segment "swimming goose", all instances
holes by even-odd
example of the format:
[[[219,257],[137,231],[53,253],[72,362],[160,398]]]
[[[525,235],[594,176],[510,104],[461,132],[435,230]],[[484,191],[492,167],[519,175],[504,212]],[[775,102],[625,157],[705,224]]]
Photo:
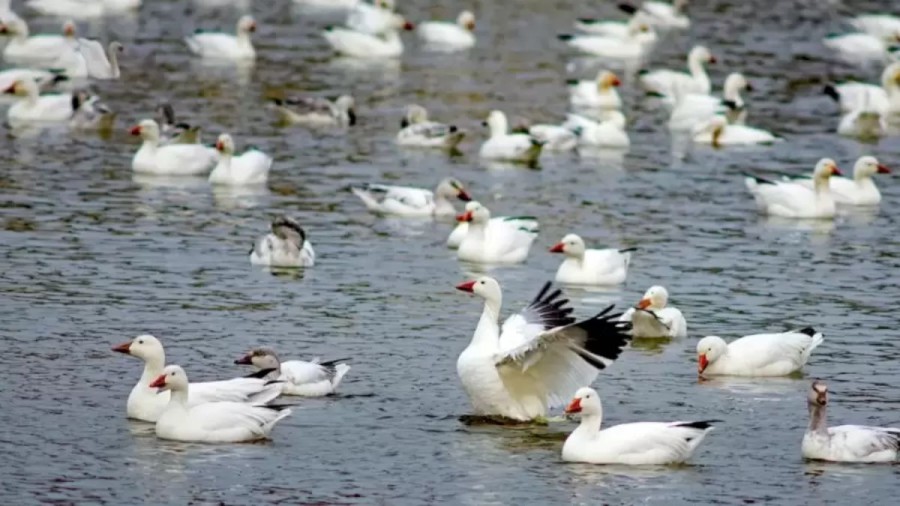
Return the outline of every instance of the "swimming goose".
[[[398,30],[415,30],[415,25],[407,21],[401,16],[392,14],[392,28],[380,35],[375,35],[346,28],[330,26],[326,27],[323,36],[337,53],[345,56],[357,58],[397,58],[403,53],[404,49]]]
[[[887,58],[889,45],[880,37],[866,33],[857,32],[853,33],[828,35],[823,41],[825,46],[835,51],[839,57],[847,61],[856,62],[870,60],[882,60]],[[900,33],[894,35],[893,43],[900,42]]]
[[[77,18],[93,18],[107,15],[124,13],[130,11],[135,11],[141,6],[142,0],[27,0],[26,4],[30,8],[42,14],[54,16],[69,16]]]
[[[668,3],[659,1],[643,1],[639,8],[629,2],[619,3],[618,5],[620,9],[629,14],[635,15],[639,13],[643,14],[649,24],[660,28],[673,29],[687,29],[690,25],[690,21],[688,17],[684,12],[688,4],[688,0],[673,0],[672,3]]]
[[[29,79],[35,82],[40,92],[48,92],[54,89],[58,85],[67,81],[68,77],[63,72],[39,69],[21,68],[10,68],[8,69],[0,70],[0,90],[7,90],[11,89],[16,81],[20,80],[24,81]]]
[[[252,350],[243,357],[235,360],[235,364],[253,365],[257,370],[264,370],[271,371],[268,378],[280,381],[283,386],[282,394],[309,397],[319,397],[329,395],[335,392],[346,373],[350,370],[350,366],[345,363],[346,359],[319,362],[317,358],[312,361],[292,360],[281,362],[274,350],[267,348],[257,348]]]
[[[728,343],[718,336],[706,336],[697,343],[698,373],[705,376],[723,375],[734,376],[785,376],[801,370],[808,361],[813,350],[824,341],[823,334],[810,327],[798,330],[780,333],[747,335]]]
[[[739,73],[731,73],[725,80],[722,98],[706,94],[690,93],[676,98],[675,106],[670,115],[668,125],[671,130],[691,130],[699,124],[710,120],[717,115],[725,115],[729,125],[741,125],[745,124],[747,114],[746,105],[741,95],[741,91],[751,91],[752,87],[743,75]]]
[[[546,416],[550,408],[561,405],[582,385],[592,383],[600,371],[613,363],[629,340],[627,325],[616,321],[611,305],[595,316],[579,322],[570,316],[573,311],[559,289],[551,292],[551,283],[546,283],[536,297],[520,312],[509,316],[501,326],[499,320],[502,301],[501,287],[495,279],[486,276],[457,285],[457,289],[484,298],[484,309],[470,343],[457,359],[457,372],[476,415],[499,416],[521,421],[529,421]]]
[[[471,199],[461,182],[453,178],[444,178],[433,191],[418,188],[377,184],[368,184],[361,188],[351,188],[352,192],[359,197],[370,211],[380,214],[414,217],[443,217],[452,216],[457,214],[451,199],[458,199],[468,203]]]
[[[649,288],[635,307],[628,310],[619,318],[632,324],[632,336],[636,338],[677,338],[686,337],[687,333],[686,321],[681,311],[675,307],[668,305],[668,292],[665,287],[657,285]]]
[[[833,218],[835,214],[835,201],[830,190],[830,184],[829,180],[832,175],[842,175],[834,160],[827,158],[822,158],[817,164],[813,173],[813,188],[809,188],[803,184],[795,182],[773,181],[754,176],[745,177],[745,184],[755,200],[760,213],[778,216],[796,218]]]
[[[616,88],[622,83],[615,74],[607,70],[600,70],[595,80],[574,81],[568,81],[570,96],[570,104],[574,107],[580,107],[604,109],[621,109],[622,103]]]
[[[458,259],[467,262],[495,264],[511,264],[524,262],[528,255],[530,248],[537,236],[538,230],[537,222],[532,219],[526,223],[535,223],[531,226],[521,226],[514,228],[493,222],[489,210],[478,202],[472,201],[466,204],[464,213],[458,216],[456,220],[468,223],[468,228],[458,247],[457,254]]]
[[[711,84],[704,65],[715,63],[716,59],[705,46],[698,46],[692,48],[687,57],[688,73],[664,69],[649,71],[642,71],[639,75],[639,82],[648,91],[659,95],[669,100],[676,100],[679,96],[690,93],[709,94],[711,90]]]
[[[482,145],[479,152],[480,157],[484,159],[501,161],[530,163],[535,161],[539,158],[543,142],[527,134],[519,133],[509,133],[507,119],[503,112],[494,109],[489,115],[487,119],[483,124],[489,128],[489,137]]]
[[[13,82],[11,86],[4,91],[15,95],[20,98],[7,109],[7,121],[14,126],[29,123],[56,123],[70,120],[75,110],[73,106],[73,95],[66,93],[40,95],[38,87],[34,80],[26,77]]]
[[[257,26],[253,16],[246,15],[241,17],[237,23],[235,35],[223,33],[198,31],[193,35],[184,39],[190,51],[199,57],[217,60],[236,60],[251,61],[255,59],[256,53],[252,43],[250,34],[256,31]]]
[[[520,231],[528,230],[539,231],[539,225],[535,217],[529,216],[500,216],[491,218],[488,223],[488,229],[499,228],[506,228],[505,234],[516,234]],[[469,221],[458,221],[456,226],[449,236],[446,243],[449,248],[457,250],[468,233],[469,225]]]
[[[862,463],[893,462],[900,460],[900,428],[853,425],[827,426],[827,415],[828,392],[826,383],[820,380],[814,380],[808,393],[807,400],[810,421],[801,443],[801,455],[807,459],[837,462],[858,462]]]
[[[715,148],[726,146],[765,145],[780,142],[781,138],[765,130],[740,124],[729,124],[727,118],[721,115],[715,115],[708,120],[695,125],[692,130],[692,138],[695,143],[710,145]]]
[[[837,133],[842,136],[855,138],[865,140],[873,140],[879,138],[884,135],[888,129],[888,124],[886,118],[876,111],[869,109],[862,108],[847,113],[841,117],[837,127]]]
[[[61,59],[74,52],[76,29],[75,24],[71,21],[66,21],[63,25],[63,35],[49,34],[41,34],[30,36],[28,26],[23,19],[12,19],[0,25],[0,34],[9,35],[9,40],[3,51],[3,60],[11,63],[50,64]]]
[[[171,104],[167,102],[163,102],[156,108],[156,120],[161,132],[160,144],[196,144],[200,143],[201,127],[182,122],[176,122],[175,112]]]
[[[160,145],[160,133],[158,124],[153,119],[145,119],[131,129],[131,135],[141,137],[143,142],[141,146],[135,154],[132,161],[133,172],[146,174],[179,176],[198,175],[207,173],[215,164],[218,154],[216,150],[199,144],[174,144]]]
[[[879,204],[881,200],[881,195],[872,178],[875,174],[891,174],[890,169],[872,156],[862,156],[855,162],[852,179],[838,176],[833,176],[828,179],[830,191],[836,203],[845,205],[870,206]],[[814,181],[809,178],[796,178],[789,181],[805,186],[810,189],[814,188]]]
[[[72,100],[73,114],[69,121],[70,128],[77,130],[108,130],[112,128],[115,114],[107,105],[102,102],[98,96],[92,94],[86,90],[75,90],[72,94]]]
[[[170,392],[170,399],[156,422],[155,433],[161,439],[189,442],[218,443],[230,443],[256,441],[266,439],[277,422],[290,415],[292,411],[284,406],[255,405],[246,403],[221,401],[200,403],[190,401],[196,386],[189,384],[187,374],[179,365],[169,365],[148,385],[162,392]]]
[[[880,38],[886,42],[892,43],[896,42],[897,35],[900,34],[900,17],[884,14],[870,14],[866,15],[860,15],[848,20],[848,24],[861,31]]]
[[[476,40],[473,32],[476,26],[476,22],[474,14],[469,11],[463,11],[459,15],[455,23],[447,22],[428,22],[420,23],[416,30],[420,38],[430,45],[439,47],[445,49],[466,49],[475,45]]]
[[[575,234],[568,234],[559,242],[549,249],[550,253],[562,253],[566,257],[558,269],[555,278],[557,282],[567,284],[592,285],[615,285],[625,282],[632,252],[636,248],[618,249],[587,249],[582,238]]]
[[[98,41],[83,38],[79,38],[74,44],[75,52],[67,53],[52,67],[64,69],[65,75],[74,78],[115,79],[120,78],[120,71],[118,59],[118,54],[123,52],[124,46],[116,41],[110,42],[106,50]]]
[[[825,93],[837,102],[842,113],[848,113],[855,110],[866,109],[877,112],[883,116],[894,114],[900,114],[900,62],[895,62],[885,67],[881,75],[880,86],[872,84],[856,82],[849,82],[841,84],[828,84],[825,88]]]
[[[535,125],[522,125],[525,131],[533,138],[542,144],[542,150],[545,151],[561,152],[570,151],[576,148],[578,144],[578,135],[576,132],[577,128],[564,125],[541,124]]]
[[[394,0],[376,0],[372,2],[368,2],[360,0],[356,3],[348,14],[344,25],[351,30],[365,34],[377,36],[383,35],[394,29],[395,15],[394,11],[395,7]]]
[[[215,147],[220,154],[218,162],[210,174],[209,183],[217,185],[255,185],[264,184],[267,180],[273,161],[271,157],[254,147],[248,149],[238,156],[234,155],[235,146],[232,138],[228,133],[223,133],[218,137]]]
[[[398,145],[410,147],[438,148],[452,150],[463,140],[465,133],[454,125],[447,125],[429,120],[428,112],[424,107],[413,104],[408,106],[406,113],[401,123],[401,130],[397,133],[396,141]]]
[[[114,347],[113,351],[136,357],[144,362],[144,368],[140,379],[130,392],[127,402],[126,411],[129,418],[150,422],[156,422],[169,402],[169,393],[159,393],[149,385],[164,371],[166,357],[162,343],[153,335],[140,335],[129,341]],[[275,399],[281,392],[282,387],[279,383],[253,377],[211,382],[193,383],[189,401],[191,405],[217,401],[249,402],[262,404]]]
[[[282,268],[311,267],[315,262],[315,253],[311,244],[306,237],[306,233],[297,220],[283,214],[273,219],[271,223],[271,232],[255,241],[249,255],[251,264]]]
[[[627,36],[583,34],[576,35],[570,34],[561,34],[556,37],[578,51],[594,56],[616,60],[638,60],[644,57],[652,48],[658,38],[655,32],[647,23],[637,23],[629,25]]]
[[[356,125],[355,102],[352,96],[342,95],[334,101],[318,97],[296,97],[284,99],[272,99],[272,106],[278,115],[281,122],[288,124],[304,124],[312,126],[334,126],[343,127]]]
[[[567,114],[567,119],[563,126],[574,131],[578,137],[578,144],[582,146],[617,149],[627,149],[630,145],[630,140],[626,130],[626,118],[619,110],[607,110],[600,115],[602,121],[596,121],[577,114]]]
[[[646,14],[638,11],[627,20],[623,21],[610,21],[592,18],[578,18],[575,23],[575,28],[581,31],[591,34],[608,36],[612,37],[627,38],[630,31],[637,25],[642,24],[648,24],[648,20]]]
[[[598,393],[593,388],[583,387],[576,392],[574,398],[565,409],[566,414],[581,413],[580,425],[567,437],[562,450],[562,460],[569,462],[579,462],[595,464],[645,465],[666,465],[686,462],[693,454],[709,432],[713,429],[711,421],[645,422],[627,423],[601,429],[603,409]]]

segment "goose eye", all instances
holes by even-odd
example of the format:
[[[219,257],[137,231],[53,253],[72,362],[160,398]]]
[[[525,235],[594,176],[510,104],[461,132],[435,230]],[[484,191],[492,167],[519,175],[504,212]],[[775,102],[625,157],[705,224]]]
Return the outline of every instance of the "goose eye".
[[[140,340],[139,339],[138,344],[144,344],[144,340]]]

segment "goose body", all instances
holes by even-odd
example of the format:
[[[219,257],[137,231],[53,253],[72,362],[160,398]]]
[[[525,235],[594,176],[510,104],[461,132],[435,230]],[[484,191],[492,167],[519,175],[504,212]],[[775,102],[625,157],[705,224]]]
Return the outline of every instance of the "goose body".
[[[576,148],[578,144],[578,135],[571,129],[564,126],[545,124],[532,125],[528,129],[528,135],[542,143],[542,150],[559,152],[570,151]]]
[[[799,330],[779,333],[748,335],[726,344],[724,340],[716,336],[708,336],[700,340],[697,345],[698,363],[698,373],[707,376],[723,375],[730,376],[784,376],[801,370],[808,361],[813,350],[824,341],[823,334],[810,327]]]
[[[668,292],[664,287],[656,285],[648,289],[636,306],[623,313],[620,319],[631,323],[632,336],[636,338],[682,338],[687,336],[687,326],[686,321],[681,311],[675,307],[668,305]]]
[[[72,118],[75,110],[73,103],[73,95],[68,93],[50,94],[41,95],[34,80],[27,78],[15,80],[6,91],[11,92],[17,96],[18,100],[10,106],[7,112],[7,121],[13,126],[35,123],[58,123],[68,121]]]
[[[511,264],[524,262],[538,233],[537,221],[533,227],[519,227],[515,228],[491,222],[491,218],[489,210],[478,202],[472,201],[466,204],[465,212],[456,219],[469,223],[468,229],[465,236],[460,243],[457,252],[458,259],[467,262],[496,264]]]
[[[513,235],[528,230],[538,231],[539,225],[536,219],[530,216],[501,216],[490,218],[487,226],[488,230],[499,229],[506,229],[498,234],[506,234]],[[468,233],[469,227],[469,221],[459,221],[456,226],[448,237],[447,246],[452,249],[458,249],[463,240]]]
[[[595,80],[579,81],[569,81],[570,103],[573,107],[582,107],[596,109],[610,109],[619,110],[622,106],[621,100],[616,89],[621,83],[618,77],[612,72],[605,70],[601,70]]]
[[[447,125],[429,120],[428,111],[423,107],[414,104],[409,106],[396,139],[398,145],[409,147],[436,148],[452,150],[457,147],[466,134],[454,125]]]
[[[626,120],[623,114],[616,110],[609,110],[602,113],[603,120],[598,122],[577,114],[568,114],[567,119],[563,126],[576,132],[578,139],[578,144],[584,146],[615,149],[627,149],[630,145],[630,140],[626,130]]]
[[[480,158],[488,160],[529,163],[536,161],[539,157],[542,149],[543,142],[527,134],[519,133],[509,133],[506,116],[500,111],[495,110],[490,113],[486,122],[490,132],[489,137],[482,145],[479,151]]]
[[[630,250],[608,249],[587,249],[583,240],[577,234],[568,234],[558,243],[551,248],[549,252],[565,254],[565,258],[557,271],[555,278],[556,282],[567,284],[586,285],[616,285],[624,282],[626,278],[631,256]]]
[[[393,0],[376,0],[375,2],[369,3],[362,1],[357,1],[348,14],[345,23],[346,27],[353,31],[368,35],[379,36],[384,34],[394,29],[395,25],[394,3]],[[338,0],[339,3],[344,0]]]
[[[142,144],[132,159],[132,170],[137,173],[157,175],[184,176],[206,174],[216,162],[217,150],[198,144],[176,144],[160,145],[160,134],[158,124],[153,120],[142,120],[137,126],[131,128],[131,134],[142,138]]]
[[[849,24],[858,30],[879,38],[886,42],[895,43],[900,35],[900,17],[884,14],[869,14],[867,15],[860,15],[848,20]]]
[[[42,14],[54,16],[61,16],[79,18],[92,18],[115,14],[119,14],[136,10],[141,6],[142,0],[29,0],[25,3],[30,8]]]
[[[835,201],[830,190],[829,178],[833,175],[841,175],[840,171],[833,160],[825,158],[817,163],[812,180],[812,189],[805,184],[793,182],[772,181],[756,177],[746,177],[745,182],[748,189],[753,196],[760,212],[765,214],[793,218],[833,218],[835,214]]]
[[[888,53],[888,47],[884,40],[879,37],[865,33],[857,32],[826,37],[823,42],[825,46],[833,50],[843,59],[856,61],[863,60],[881,60],[886,58]]]
[[[221,133],[216,144],[216,149],[220,154],[217,164],[210,173],[209,180],[210,184],[227,185],[258,185],[266,183],[273,161],[270,156],[255,148],[249,149],[240,155],[234,156],[234,143],[230,135]]]
[[[336,391],[344,376],[351,368],[342,360],[320,362],[317,358],[312,361],[292,360],[281,362],[273,350],[266,348],[258,348],[251,351],[243,357],[235,361],[236,364],[244,364],[253,365],[258,371],[271,371],[268,378],[279,381],[283,386],[281,394],[308,397],[320,397],[332,394]]]
[[[43,34],[31,35],[27,24],[20,18],[6,20],[0,27],[0,34],[5,34],[9,36],[9,40],[3,50],[3,61],[11,63],[44,64],[48,65],[59,60],[70,56],[75,50],[76,41],[75,36],[76,29],[74,23],[67,21],[63,26],[63,35],[49,34]]]
[[[765,130],[740,124],[729,124],[727,118],[721,115],[714,115],[709,120],[697,124],[693,127],[692,139],[694,143],[709,145],[716,148],[727,146],[737,146],[766,145],[780,142],[781,138]]]
[[[684,95],[677,98],[668,123],[669,128],[673,130],[691,130],[699,124],[710,121],[714,116],[721,115],[726,117],[728,125],[744,125],[746,118],[746,105],[741,95],[741,91],[751,89],[749,84],[741,73],[732,73],[726,79],[722,98],[710,95],[693,93]]]
[[[858,159],[854,166],[853,179],[839,176],[833,176],[829,178],[829,188],[836,203],[845,205],[864,206],[878,205],[881,200],[881,194],[872,178],[875,174],[891,174],[890,169],[871,156],[863,156]],[[790,180],[807,188],[814,189],[814,181],[809,178],[798,178]]]
[[[297,97],[273,100],[272,105],[278,116],[280,121],[287,124],[302,124],[317,127],[346,127],[356,125],[356,116],[354,108],[355,102],[352,96],[343,95],[334,101],[325,98],[315,97]]]
[[[640,73],[639,81],[646,90],[670,100],[676,100],[679,96],[692,93],[709,94],[711,90],[711,84],[704,64],[715,63],[716,59],[705,46],[695,46],[689,53],[687,59],[688,73],[664,69],[645,72]]]
[[[327,27],[323,35],[326,40],[332,47],[334,51],[342,55],[357,58],[399,58],[405,49],[399,34],[396,30],[391,30],[381,35],[374,35],[345,28],[335,27]]]
[[[619,4],[620,9],[630,14],[636,15],[641,14],[646,22],[663,29],[685,29],[690,27],[690,18],[684,13],[685,9],[688,4],[688,0],[676,0],[669,2],[650,0],[641,2],[640,7],[636,7],[629,2]]]
[[[351,188],[352,192],[359,197],[370,211],[380,214],[413,217],[446,217],[455,215],[456,211],[451,200],[458,199],[468,203],[471,199],[461,182],[452,178],[446,178],[440,182],[434,191],[418,188],[377,184],[369,184],[360,188]]]
[[[458,50],[472,48],[475,44],[476,40],[473,32],[475,28],[475,16],[469,11],[462,11],[455,22],[428,22],[420,23],[416,30],[419,37],[429,45],[449,50]]]
[[[286,268],[309,267],[314,265],[316,256],[311,243],[307,240],[305,231],[295,219],[283,215],[275,218],[271,223],[271,232],[255,241],[249,255],[251,264],[263,266]]]
[[[256,53],[252,43],[251,35],[256,29],[256,21],[250,16],[242,16],[236,26],[236,35],[212,32],[198,32],[184,39],[191,53],[204,59],[223,60],[236,60],[251,61],[255,59]]]
[[[825,87],[825,93],[837,101],[842,113],[847,113],[858,110],[866,110],[876,112],[883,116],[894,114],[900,114],[900,62],[895,62],[885,67],[881,75],[880,85],[857,82],[849,82],[841,84],[830,84]]]
[[[577,51],[601,58],[606,58],[614,60],[638,60],[644,57],[652,48],[657,39],[655,31],[646,24],[642,23],[630,26],[626,37],[611,35],[579,34],[561,34],[558,38]]]

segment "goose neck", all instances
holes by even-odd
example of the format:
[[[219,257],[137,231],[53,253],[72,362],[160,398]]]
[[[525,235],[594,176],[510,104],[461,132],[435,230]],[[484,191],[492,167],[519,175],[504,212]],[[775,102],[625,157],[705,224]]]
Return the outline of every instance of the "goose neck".
[[[808,407],[810,418],[808,429],[809,432],[827,433],[827,411],[826,406],[821,406],[813,402],[809,402]]]

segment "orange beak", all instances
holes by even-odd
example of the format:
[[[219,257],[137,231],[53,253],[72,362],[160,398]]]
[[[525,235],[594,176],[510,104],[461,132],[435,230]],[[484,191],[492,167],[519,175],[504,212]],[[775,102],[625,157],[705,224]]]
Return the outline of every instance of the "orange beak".
[[[131,128],[130,133],[133,137],[134,136],[140,135],[141,131],[141,127],[139,126],[133,126],[135,127]]]
[[[474,286],[476,283],[476,281],[469,281],[460,284],[456,286],[456,289],[462,291],[472,293],[474,292]]]
[[[579,398],[574,398],[570,403],[565,409],[564,411],[566,414],[579,413],[582,411],[582,407],[580,403],[581,399]]]
[[[835,165],[836,166],[832,166],[832,170],[831,174],[835,176],[841,176],[842,174],[842,173],[839,168]]]
[[[163,374],[159,376],[152,382],[149,385],[150,388],[161,388],[166,386],[166,376],[167,375]]]
[[[707,359],[705,354],[701,354],[699,355],[698,356],[698,373],[703,373],[703,372],[707,367],[709,363]]]
[[[112,348],[112,352],[113,351],[126,354],[130,354],[130,348],[131,342],[127,342],[116,346]]]
[[[644,298],[639,301],[636,306],[639,309],[644,309],[648,308],[651,304],[652,303],[650,299],[646,298]]]
[[[886,166],[882,164],[878,164],[877,169],[877,173],[886,174],[890,174],[891,170]]]
[[[471,201],[471,198],[469,194],[464,190],[460,190],[457,195],[457,198],[465,202],[467,202]]]
[[[549,252],[554,253],[564,253],[564,246],[565,246],[563,242],[559,242],[549,249]]]
[[[471,211],[469,211],[464,213],[457,216],[456,220],[460,222],[471,222],[472,220],[472,215]]]

